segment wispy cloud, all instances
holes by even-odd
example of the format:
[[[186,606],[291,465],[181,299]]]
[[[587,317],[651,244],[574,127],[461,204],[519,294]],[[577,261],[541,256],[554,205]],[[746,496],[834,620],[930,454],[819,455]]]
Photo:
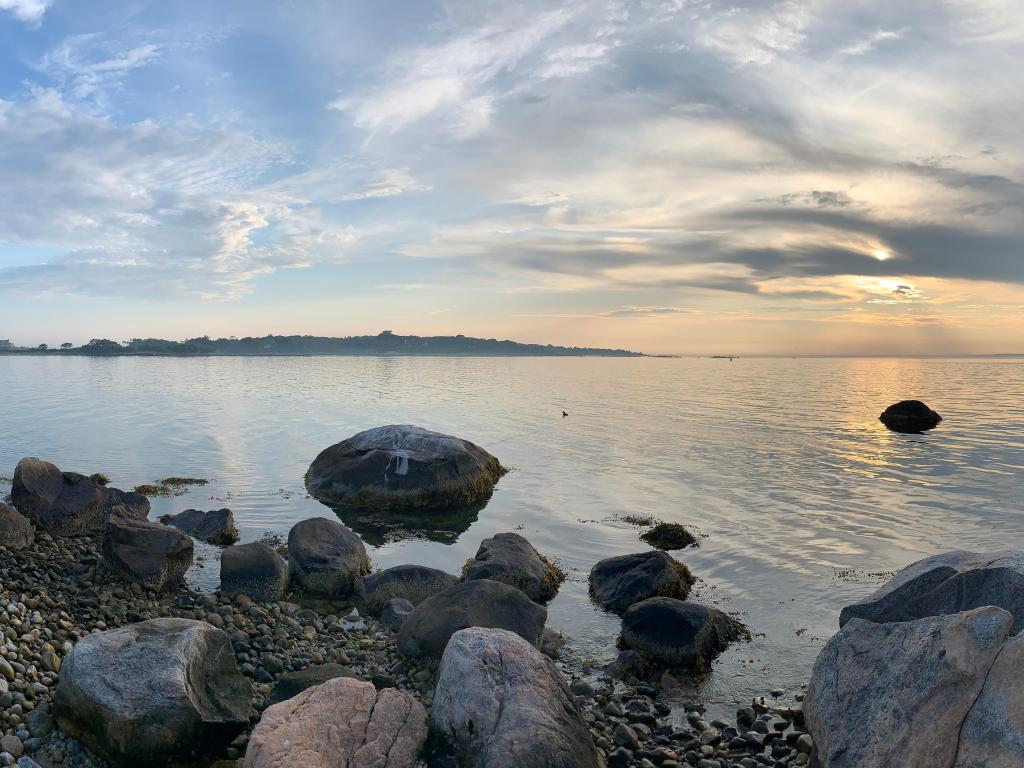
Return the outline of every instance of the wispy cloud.
[[[0,10],[4,10],[9,12],[16,18],[22,21],[29,22],[39,22],[42,18],[49,7],[53,4],[54,0],[0,0]]]

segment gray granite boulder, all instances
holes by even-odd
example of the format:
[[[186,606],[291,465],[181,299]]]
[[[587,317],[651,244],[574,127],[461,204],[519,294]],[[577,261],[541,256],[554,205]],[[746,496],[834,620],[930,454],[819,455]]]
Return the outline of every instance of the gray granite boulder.
[[[291,699],[307,689],[324,683],[335,678],[343,677],[356,678],[356,673],[347,667],[333,663],[317,664],[294,671],[288,671],[281,674],[269,694],[266,701],[267,706]]]
[[[544,604],[553,599],[565,577],[563,573],[537,551],[525,537],[515,533],[500,533],[490,538],[483,540],[474,559],[468,562],[465,572],[466,580],[488,579],[508,584],[521,590],[533,601]]]
[[[487,500],[492,494],[495,483],[505,471],[496,458],[469,441],[410,425],[391,425],[367,430],[326,449],[317,456],[307,472],[306,483],[310,494],[325,503],[360,508],[385,509],[441,509],[474,505]]]
[[[288,539],[289,567],[292,581],[310,594],[331,597],[347,596],[359,590],[361,577],[370,572],[370,562],[363,543],[355,533],[339,523],[323,518],[311,518],[298,523],[290,530]]]
[[[863,602],[843,608],[840,615],[840,627],[853,618],[862,618],[876,623],[913,620],[930,616],[952,614],[988,605],[999,606],[1014,616],[1013,633],[1024,630],[1024,551],[1014,550],[980,553],[959,550],[940,554],[915,562],[898,573]]]
[[[919,433],[934,428],[942,421],[942,417],[924,403],[918,400],[904,400],[889,406],[878,418],[885,426],[894,431],[905,433]]]
[[[271,546],[258,542],[229,546],[222,551],[220,570],[220,591],[225,597],[233,598],[243,593],[256,602],[276,602],[283,598],[289,582],[289,568],[287,563]]]
[[[539,643],[547,615],[546,609],[530,600],[523,592],[507,585],[489,580],[463,582],[418,604],[402,625],[398,637],[398,650],[407,657],[440,658],[450,638],[455,632],[470,627],[501,628],[514,632],[536,647]]]
[[[160,522],[173,527],[192,537],[211,544],[225,546],[235,543],[239,537],[231,509],[224,509],[205,511],[193,509],[186,510],[176,515],[165,515],[160,518]]]
[[[30,521],[13,507],[0,501],[0,544],[10,549],[22,549],[31,545],[34,541],[34,530]]]
[[[716,609],[672,598],[654,597],[636,603],[625,612],[622,619],[620,645],[625,649],[634,650],[645,659],[663,665],[699,673],[708,670],[713,659],[726,648],[730,642],[745,636],[746,631],[736,620]]]
[[[381,623],[386,626],[394,632],[398,632],[405,621],[412,612],[415,606],[407,599],[396,597],[386,601],[382,607],[380,619]]]
[[[102,543],[102,552],[105,565],[122,577],[132,581],[137,581],[152,589],[161,590],[178,584],[192,563],[194,546],[192,540],[176,529],[157,523],[117,517],[112,517],[108,520]]]
[[[377,613],[390,598],[404,598],[414,605],[457,584],[458,580],[455,576],[438,569],[415,565],[399,565],[366,576],[362,581],[362,592],[367,608],[372,612]]]
[[[150,508],[148,500],[142,495],[100,485],[84,475],[72,472],[62,472],[55,465],[30,456],[21,460],[16,468],[12,484],[11,499],[13,505],[39,528],[57,536],[99,532],[103,530],[107,520],[111,515],[145,520]]]
[[[860,619],[850,620],[826,645],[815,662],[803,707],[808,729],[814,741],[820,768],[931,768],[935,766],[960,766],[964,768],[992,768],[1024,764],[1021,740],[1009,747],[1014,758],[1006,762],[995,755],[1005,756],[1011,730],[1020,738],[1024,697],[1019,681],[1019,667],[1004,670],[994,665],[1011,631],[1012,617],[1000,608],[986,607],[962,613],[926,618],[908,622],[874,623]],[[998,719],[1008,713],[1018,718],[1015,722]],[[1011,663],[1019,647],[1016,643],[1007,661]]]
[[[984,678],[984,685],[963,723],[960,731],[955,768],[1018,768],[1024,764],[1024,687],[1021,682],[1021,673],[1024,668],[1024,634],[1019,634],[1006,640]]]
[[[391,687],[377,692],[372,684],[340,676],[305,690],[293,698],[274,705],[265,710],[249,741],[243,768],[281,768],[285,766],[308,768],[415,768],[427,736],[427,719],[424,707],[410,694]]]
[[[248,723],[251,689],[249,681],[239,673],[228,635],[205,622],[173,618],[163,618],[84,636],[64,659],[52,707],[59,727],[119,768],[134,768],[175,761],[196,764],[194,757],[219,753]]]
[[[633,604],[651,597],[661,596],[685,599],[688,595],[694,579],[686,567],[676,561],[668,554],[658,549],[646,552],[619,556],[604,559],[595,564],[590,573],[590,589],[593,599],[606,610],[621,614]]]
[[[597,768],[602,764],[587,726],[576,707],[574,698],[561,674],[533,645],[514,633],[501,629],[469,628],[453,634],[441,660],[430,717],[432,727],[448,745],[460,765],[469,768]]]

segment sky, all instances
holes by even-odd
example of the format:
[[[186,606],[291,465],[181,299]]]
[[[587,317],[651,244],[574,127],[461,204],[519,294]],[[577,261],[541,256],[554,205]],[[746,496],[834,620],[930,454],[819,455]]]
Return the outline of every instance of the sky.
[[[0,336],[27,345],[105,338],[378,333],[455,334],[684,354],[982,354],[1024,351],[1024,5],[1017,0],[750,0],[392,1],[0,0]]]

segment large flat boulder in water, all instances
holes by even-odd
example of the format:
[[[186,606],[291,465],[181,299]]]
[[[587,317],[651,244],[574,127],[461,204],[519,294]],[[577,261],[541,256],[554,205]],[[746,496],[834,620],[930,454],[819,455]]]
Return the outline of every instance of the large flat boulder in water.
[[[448,644],[440,664],[431,715],[432,726],[449,746],[461,765],[467,768],[596,768],[601,764],[590,733],[575,705],[574,698],[560,673],[534,646],[516,634],[502,629],[468,628],[455,633]]]
[[[685,669],[694,672],[706,672],[715,657],[725,649],[730,642],[745,636],[745,631],[738,622],[717,609],[668,597],[653,597],[634,604],[624,613],[621,629],[621,645],[636,652],[646,659],[669,667]]]
[[[410,425],[392,425],[367,430],[326,449],[317,456],[307,472],[306,485],[311,494],[324,503],[361,508],[408,509],[439,509],[468,506],[487,500],[492,494],[495,482],[505,471],[495,457],[469,441]]]
[[[229,546],[224,549],[221,555],[220,578],[220,590],[223,596],[233,599],[243,593],[256,602],[275,602],[282,599],[287,588],[289,579],[289,568],[287,562],[271,547],[259,541],[248,544]]]
[[[30,521],[13,507],[0,500],[0,544],[10,549],[22,549],[34,543],[34,530]]]
[[[53,464],[33,457],[22,459],[16,467],[11,494],[12,504],[38,527],[52,534],[61,536],[102,531],[109,517],[116,516],[145,519],[151,509],[147,498],[140,494],[102,486],[84,475],[72,472],[63,472]]]
[[[864,602],[843,608],[840,615],[841,627],[854,618],[862,618],[876,623],[914,620],[930,616],[952,614],[988,605],[1001,607],[1013,615],[1013,633],[1024,630],[1024,551],[1012,550],[984,553],[957,550],[937,555],[915,562],[898,573]]]
[[[186,534],[200,540],[211,544],[223,546],[230,545],[237,541],[239,537],[232,511],[224,507],[224,509],[205,511],[194,509],[188,509],[176,515],[165,515],[160,518],[160,522],[174,527]]]
[[[633,604],[655,596],[673,597],[682,600],[688,596],[693,578],[685,567],[663,551],[653,550],[647,552],[618,556],[604,559],[594,565],[590,574],[590,591],[595,601],[604,608],[615,613],[622,614]]]
[[[459,580],[453,575],[438,569],[417,565],[399,565],[366,576],[362,582],[363,597],[368,609],[375,613],[379,612],[387,601],[393,598],[403,598],[414,605],[457,584]]]
[[[527,539],[517,533],[500,533],[490,538],[483,540],[474,559],[468,562],[465,573],[466,580],[488,579],[508,584],[521,590],[533,601],[545,604],[555,597],[565,575],[534,548]]]
[[[159,590],[179,584],[192,562],[194,547],[192,540],[175,528],[152,522],[116,517],[111,517],[107,523],[102,545],[103,562],[118,575],[131,581],[138,581],[148,587]]]
[[[513,631],[535,646],[539,644],[546,620],[547,612],[545,608],[533,602],[521,591],[505,584],[488,580],[478,580],[459,584],[420,603],[404,621],[399,632],[398,641],[399,652],[408,657],[440,658],[453,633],[469,627],[498,628]]]
[[[309,768],[415,768],[427,735],[427,722],[425,708],[410,694],[390,688],[377,692],[372,684],[345,677],[338,677],[303,691],[293,698],[274,705],[265,710],[250,738],[244,763],[245,768],[279,768],[286,766]]]
[[[83,637],[63,660],[54,700],[54,713],[59,727],[119,768],[134,768],[168,763],[197,764],[189,756],[219,753],[248,724],[251,684],[238,671],[228,635],[205,622],[165,617]]]
[[[329,597],[337,597],[349,595],[358,590],[361,577],[370,572],[370,562],[363,543],[355,533],[339,523],[323,518],[313,518],[299,522],[290,530],[288,540],[289,566],[292,581],[309,593]]]
[[[962,613],[926,618],[910,622],[877,623],[853,618],[829,641],[816,659],[803,707],[821,768],[933,768],[938,765],[965,768],[998,768],[1024,765],[1021,716],[1024,697],[1019,681],[1019,666],[1007,669],[1000,664],[1013,619],[1006,611],[991,606]],[[1020,660],[1018,640],[1006,662]],[[1009,762],[995,756],[1006,756],[1008,748],[1012,756]]]

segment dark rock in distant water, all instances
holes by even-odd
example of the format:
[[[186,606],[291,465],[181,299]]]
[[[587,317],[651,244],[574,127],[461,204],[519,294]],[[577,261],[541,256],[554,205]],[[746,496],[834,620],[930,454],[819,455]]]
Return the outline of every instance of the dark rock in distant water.
[[[361,577],[370,572],[370,562],[364,546],[358,536],[339,523],[323,518],[311,518],[298,523],[290,530],[288,538],[289,566],[292,582],[311,594],[329,597],[340,597],[349,595],[358,590]]]
[[[213,754],[223,749],[248,724],[251,684],[239,673],[227,634],[205,622],[164,617],[83,637],[64,659],[54,700],[54,712],[59,727],[104,757],[114,767],[121,768],[190,762],[190,753]]]
[[[827,643],[815,662],[803,707],[821,768],[891,768],[945,766],[1000,768],[1022,765],[1021,744],[1024,738],[1024,694],[1019,683],[1024,638],[1010,638],[1012,619],[1008,613],[993,606],[967,612],[906,622],[876,623],[854,618]]]
[[[176,515],[165,515],[160,518],[160,522],[174,527],[186,534],[203,541],[217,545],[231,545],[239,539],[232,511],[226,508],[218,510],[204,511],[193,509],[188,509]]]
[[[713,659],[726,648],[729,642],[745,636],[746,632],[737,621],[716,609],[672,598],[654,597],[636,603],[625,612],[622,622],[621,644],[624,648],[635,650],[645,659],[676,668],[683,668],[696,673],[707,671]]]
[[[353,678],[357,677],[354,671],[344,666],[332,663],[325,663],[307,667],[297,671],[288,671],[280,675],[268,696],[266,702],[267,706],[291,699],[309,688],[340,677]]]
[[[0,501],[0,544],[10,549],[22,549],[32,544],[34,540],[34,530],[30,521],[13,507]]]
[[[459,765],[468,768],[596,768],[603,765],[587,727],[576,706],[573,695],[559,672],[535,647],[516,634],[502,629],[468,628],[455,633],[446,647],[439,669],[434,702],[430,716],[433,729],[450,748]]]
[[[683,525],[676,523],[659,522],[652,528],[644,533],[640,537],[643,541],[658,549],[667,551],[678,550],[693,546],[699,546],[699,541]]]
[[[936,427],[942,420],[941,416],[922,402],[917,400],[905,400],[889,406],[879,417],[885,426],[894,431],[906,433],[919,433]]]
[[[224,549],[221,556],[220,579],[220,590],[223,595],[232,599],[243,593],[255,602],[275,602],[281,600],[287,588],[289,579],[289,568],[287,562],[271,547],[263,543],[256,542],[248,544],[229,546]]]
[[[1024,551],[1012,550],[984,553],[959,550],[940,554],[915,562],[899,572],[864,602],[844,607],[840,614],[840,627],[853,618],[862,618],[876,623],[908,621],[938,615],[952,614],[988,605],[997,606],[1012,614],[1014,634],[1024,629]]]
[[[149,588],[160,590],[177,585],[192,563],[194,545],[191,539],[176,529],[158,523],[115,517],[110,517],[104,534],[102,547],[104,563],[117,574],[131,581],[139,581]]]
[[[474,559],[467,563],[465,577],[467,581],[488,579],[508,584],[521,590],[534,602],[546,604],[556,595],[565,575],[537,551],[525,537],[515,533],[498,533],[494,537],[483,540]]]
[[[495,457],[468,441],[409,425],[392,425],[364,431],[321,452],[307,471],[306,484],[311,494],[324,503],[360,508],[393,510],[412,509],[443,509],[472,505],[490,498],[496,482],[505,471]]]
[[[684,599],[688,596],[693,579],[687,568],[667,554],[656,549],[647,552],[618,556],[602,560],[593,566],[590,575],[591,594],[597,603],[607,610],[621,614],[634,604],[651,597],[662,596]]]
[[[108,518],[114,514],[135,519],[146,519],[151,505],[145,497],[138,494],[104,486],[79,473],[63,472],[53,464],[33,457],[21,459],[16,468],[11,491],[12,505],[39,527],[54,535],[68,535],[102,531]]]
[[[377,691],[372,683],[341,677],[307,689],[293,698],[274,705],[266,709],[248,741],[244,768],[415,768],[428,734],[426,710],[410,693],[391,688]]]
[[[523,592],[505,584],[488,580],[478,580],[459,584],[420,603],[403,623],[398,638],[398,649],[404,656],[413,658],[424,657],[439,658],[452,635],[459,630],[469,627],[499,628],[513,631],[535,646],[539,644],[547,615],[546,609],[530,600]]]
[[[380,611],[384,603],[392,598],[404,598],[414,605],[457,584],[459,580],[454,576],[438,569],[415,565],[400,565],[366,576],[362,582],[362,591],[367,608],[374,613]]]
[[[398,597],[393,597],[384,602],[381,611],[380,622],[386,626],[394,632],[398,632],[405,621],[414,609],[413,603],[406,599]]]

